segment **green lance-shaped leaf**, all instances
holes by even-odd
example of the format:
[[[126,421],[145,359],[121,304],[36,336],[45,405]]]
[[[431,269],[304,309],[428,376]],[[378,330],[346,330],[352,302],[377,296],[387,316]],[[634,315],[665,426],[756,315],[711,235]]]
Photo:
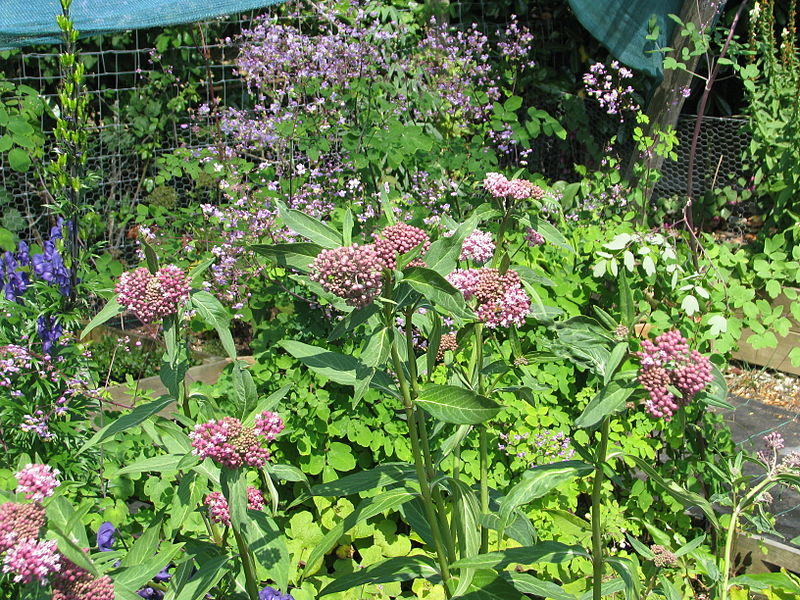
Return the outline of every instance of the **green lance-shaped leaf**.
[[[716,365],[711,362],[711,368],[713,379],[699,395],[698,399],[708,405],[729,410],[733,410],[734,406],[727,401],[728,395],[728,386],[724,375]]]
[[[783,590],[798,595],[795,597],[800,597],[800,585],[793,579],[784,573],[759,573],[743,575],[731,579],[729,583],[733,585],[745,586],[753,590],[762,591],[768,589]]]
[[[636,456],[630,455],[625,456],[631,460],[649,477],[659,485],[663,489],[686,507],[696,506],[705,514],[711,524],[719,531],[720,525],[713,508],[709,501],[698,494],[685,489],[674,481],[663,478],[659,473],[654,470],[652,466],[642,459]]]
[[[460,600],[526,600],[525,596],[517,590],[496,572],[489,570],[482,570],[476,572],[464,591],[456,597]]]
[[[625,596],[627,600],[638,600],[639,596],[639,580],[638,571],[633,562],[627,559],[619,557],[607,557],[604,561],[613,568],[624,582]]]
[[[551,244],[566,250],[572,254],[576,254],[576,251],[563,234],[547,221],[531,215],[520,219],[520,223],[524,226],[529,226],[538,232],[545,240]]]
[[[471,310],[467,309],[463,294],[437,272],[431,269],[420,267],[412,267],[405,272],[403,281],[412,287],[435,307],[443,310],[457,318],[466,320],[474,317]]]
[[[81,454],[92,447],[114,435],[140,424],[151,416],[166,408],[175,402],[174,398],[170,396],[163,396],[158,399],[138,407],[129,413],[120,417],[102,428],[77,451],[76,456]]]
[[[247,511],[247,481],[242,469],[236,468],[225,468],[221,470],[220,482],[223,494],[228,504],[231,521],[232,526],[242,532],[246,531],[244,526],[248,524]]]
[[[331,249],[339,247],[343,245],[343,238],[337,231],[326,224],[300,211],[292,209],[288,209],[285,204],[278,202],[280,217],[288,228],[325,248]]]
[[[288,586],[288,579],[290,568],[290,559],[285,537],[273,519],[261,511],[247,510],[249,522],[244,532],[250,549],[253,553],[260,578],[271,577],[279,588],[285,590]]]
[[[318,562],[337,542],[341,536],[362,521],[389,510],[394,510],[418,496],[419,492],[406,488],[400,488],[387,491],[373,497],[367,498],[361,501],[354,511],[349,514],[329,531],[309,555],[304,573],[305,577]]]
[[[233,387],[233,398],[236,409],[236,416],[243,419],[252,412],[258,400],[258,395],[256,385],[251,373],[247,370],[244,362],[238,360],[234,362],[232,371]]]
[[[622,409],[626,404],[627,399],[631,396],[636,387],[632,382],[624,385],[613,381],[604,387],[595,395],[575,422],[575,426],[579,428],[593,428],[599,424],[606,418]]]
[[[106,478],[111,479],[123,475],[144,473],[147,472],[155,472],[159,473],[176,471],[179,465],[184,459],[186,455],[168,454],[139,459],[115,471],[106,473]]]
[[[169,591],[163,600],[199,600],[204,599],[206,595],[226,573],[225,565],[229,560],[228,556],[220,556],[208,559],[198,565],[197,572],[181,586],[171,597]]]
[[[257,244],[250,246],[251,250],[271,260],[276,264],[282,267],[295,269],[302,272],[307,272],[310,265],[323,248],[318,244],[310,242],[299,242],[297,243],[265,244]]]
[[[399,398],[398,390],[389,376],[384,372],[369,368],[364,363],[353,357],[315,346],[292,340],[284,340],[278,343],[289,353],[318,374],[342,385],[358,386],[361,381],[369,379],[370,386]]]
[[[370,565],[354,573],[346,574],[338,577],[320,592],[319,596],[340,592],[367,584],[378,584],[407,581],[418,579],[426,579],[437,582],[440,578],[433,559],[426,556],[413,555],[402,557],[390,558],[381,562]]]
[[[516,588],[517,591],[527,594],[554,600],[576,600],[576,596],[566,591],[560,586],[552,582],[541,580],[527,573],[519,573],[511,571],[506,571],[501,573],[501,577]]]
[[[515,509],[545,495],[563,483],[577,477],[581,477],[587,475],[593,471],[593,466],[579,461],[564,461],[536,467],[525,472],[520,482],[513,486],[506,496],[499,500],[500,531],[504,530],[510,522]]]
[[[327,483],[316,485],[311,488],[312,495],[319,496],[346,496],[405,482],[415,478],[415,469],[413,465],[406,463],[388,463],[366,471],[355,473]]]
[[[465,238],[474,231],[480,221],[487,219],[497,213],[489,204],[483,204],[477,208],[463,223],[458,226],[452,236],[440,238],[432,243],[424,259],[427,266],[442,276],[449,274],[455,267]]]
[[[158,547],[161,536],[161,521],[159,518],[156,522],[147,527],[142,534],[138,537],[124,557],[121,562],[121,567],[133,567],[143,564],[154,555]]]
[[[501,570],[511,564],[530,565],[540,563],[553,563],[558,564],[581,557],[589,558],[589,554],[580,546],[574,545],[568,545],[553,541],[548,541],[528,546],[508,549],[501,551],[487,553],[461,559],[450,565],[455,569],[490,569]]]
[[[126,308],[119,304],[116,295],[110,299],[103,308],[87,325],[80,334],[80,339],[84,339],[92,330],[102,325],[111,319],[125,312]]]
[[[444,385],[431,385],[424,388],[415,402],[421,408],[435,418],[446,423],[469,425],[485,423],[496,416],[503,408],[495,402],[470,390],[458,386]]]
[[[288,384],[283,386],[268,396],[256,401],[255,405],[247,415],[241,420],[245,426],[253,426],[255,422],[255,418],[264,411],[268,411],[273,410],[292,388],[292,385]]]
[[[119,571],[111,574],[115,586],[120,585],[130,588],[134,590],[140,588],[149,581],[174,559],[182,549],[184,545],[184,543],[165,545],[157,556],[149,555],[147,560],[135,566],[125,567]]]
[[[627,327],[632,328],[636,317],[633,297],[625,269],[619,272],[619,298],[621,323]]]
[[[230,317],[228,311],[220,302],[217,298],[207,291],[202,290],[193,292],[190,298],[190,306],[195,309],[197,314],[203,321],[207,325],[215,329],[222,345],[228,356],[232,359],[236,359],[237,355],[234,342],[230,330]]]

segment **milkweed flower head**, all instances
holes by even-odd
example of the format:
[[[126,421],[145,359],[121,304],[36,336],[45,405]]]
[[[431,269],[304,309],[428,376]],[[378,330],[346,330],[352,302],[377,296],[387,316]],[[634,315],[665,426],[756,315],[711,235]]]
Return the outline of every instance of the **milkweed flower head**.
[[[62,562],[61,569],[52,577],[52,600],[114,600],[115,595],[112,580],[106,575],[96,578],[88,571],[76,565],[62,556]]]
[[[154,274],[144,267],[123,273],[117,283],[115,290],[118,295],[118,302],[133,313],[142,323],[149,323],[177,312],[178,306],[184,304],[188,299],[191,288],[190,279],[184,271],[175,265],[164,265]]]
[[[8,502],[0,505],[0,553],[7,551],[20,541],[38,539],[40,531],[46,523],[45,511],[42,505],[38,503],[29,503],[25,504],[12,502]]]
[[[483,264],[489,261],[493,256],[495,249],[495,245],[491,233],[475,230],[466,237],[463,242],[460,256],[460,260],[470,260],[478,264]]]
[[[47,464],[29,464],[16,473],[16,477],[18,484],[16,489],[17,493],[24,493],[27,499],[39,502],[52,495],[59,484],[57,477],[60,473],[58,469],[54,469]]]
[[[539,232],[534,229],[529,227],[526,230],[524,237],[529,247],[533,247],[540,246],[545,244],[545,239]]]
[[[381,293],[383,274],[386,264],[379,254],[375,245],[371,244],[365,245],[354,244],[350,246],[321,250],[310,266],[310,279],[317,282],[327,291],[344,299],[348,305],[360,308],[369,304]]]
[[[649,397],[645,404],[645,409],[653,418],[664,418],[668,421],[679,408],[686,405],[713,380],[710,360],[695,350],[690,350],[686,340],[678,330],[671,330],[656,337],[654,342],[647,340],[642,341],[642,349],[635,354],[640,360],[639,381],[648,393]],[[670,391],[670,386],[675,388],[681,393],[679,398]]]
[[[262,446],[265,442],[272,441],[283,428],[283,422],[272,413],[265,411],[257,418],[256,427],[245,427],[238,418],[228,417],[197,425],[190,436],[194,454],[202,458],[210,458],[225,468],[238,468],[243,466],[262,467],[270,457],[270,452]]]
[[[399,223],[384,228],[378,233],[373,234],[375,249],[388,269],[395,269],[397,265],[397,258],[422,244],[420,255],[425,255],[430,245],[430,239],[427,233],[421,229],[404,223]],[[409,266],[425,266],[424,261],[418,257],[409,262]]]
[[[487,173],[482,183],[484,188],[495,198],[509,198],[517,200],[539,199],[544,196],[544,191],[538,186],[529,181],[516,178],[510,180],[500,173],[492,172]]]
[[[214,491],[208,494],[205,499],[205,503],[207,507],[209,515],[212,521],[228,526],[231,524],[229,506],[226,499],[222,493]],[[251,510],[263,510],[265,505],[262,493],[256,487],[248,486],[247,491],[248,500],[247,507]]]
[[[477,304],[475,311],[479,319],[491,328],[504,327],[523,324],[527,315],[530,311],[530,298],[522,287],[519,275],[515,272],[510,270],[501,274],[498,269],[483,267],[476,269],[456,270],[447,277],[448,281],[455,287],[461,291],[467,301],[475,297]]]
[[[61,567],[61,555],[57,552],[57,541],[51,540],[22,539],[7,550],[3,558],[2,572],[12,575],[14,582],[26,584],[36,581],[46,585],[50,575],[59,571]]]
[[[451,351],[456,352],[459,348],[457,340],[457,333],[445,333],[441,337],[436,359],[440,362],[444,360],[446,351]]]

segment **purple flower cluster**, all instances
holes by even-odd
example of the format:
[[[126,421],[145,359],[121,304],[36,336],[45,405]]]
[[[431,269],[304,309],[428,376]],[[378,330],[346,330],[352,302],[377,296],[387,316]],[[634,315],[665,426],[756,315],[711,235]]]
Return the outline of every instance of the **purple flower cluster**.
[[[284,594],[280,593],[280,591],[274,588],[268,586],[259,591],[259,600],[293,600],[293,597],[289,593]]]
[[[76,565],[62,556],[62,567],[52,579],[52,600],[113,600],[115,596],[113,585],[109,575],[104,575],[96,578],[88,571]]]
[[[571,439],[563,432],[544,429],[533,436],[529,432],[521,433],[499,433],[498,449],[504,452],[507,456],[519,458],[525,461],[529,467],[533,467],[571,459],[575,452],[571,445]]]
[[[46,523],[45,510],[39,502],[24,504],[9,502],[0,505],[0,553],[3,557],[2,572],[11,574],[15,582],[28,583],[35,581],[46,584],[50,576],[61,568],[61,558],[54,541],[43,541],[39,539],[40,532]]]
[[[25,494],[26,499],[39,502],[52,495],[59,484],[57,477],[60,473],[58,469],[54,469],[48,465],[35,463],[27,465],[15,474],[18,484],[16,489],[17,493]]]
[[[397,258],[421,245],[420,255],[425,255],[430,245],[430,238],[422,229],[404,223],[384,227],[379,233],[373,234],[375,250],[387,269],[395,269],[397,265]],[[424,266],[425,264],[420,258],[416,258],[408,265],[413,266]]]
[[[257,419],[256,428],[244,426],[239,419],[228,417],[197,425],[190,435],[194,454],[202,458],[210,458],[222,466],[233,469],[245,466],[262,467],[270,457],[269,451],[261,445],[267,441],[272,441],[283,428],[283,421],[277,422],[274,418],[274,414],[265,411]]]
[[[174,265],[164,265],[154,275],[145,267],[123,273],[117,283],[116,288],[119,303],[135,314],[137,318],[146,324],[175,313],[180,305],[187,301],[191,288],[189,278],[183,270]]]
[[[544,194],[543,190],[529,181],[517,178],[509,180],[504,175],[494,172],[488,172],[483,181],[483,186],[493,197],[502,199],[509,198],[517,200],[540,199]]]
[[[522,287],[520,277],[516,272],[511,271],[501,274],[498,269],[483,267],[478,269],[457,270],[448,275],[447,280],[455,287],[461,291],[467,301],[475,297],[477,305],[475,310],[478,318],[491,328],[504,327],[523,324],[527,315],[530,311],[530,299]]]
[[[710,360],[695,350],[690,350],[686,340],[678,330],[672,330],[657,336],[654,343],[649,340],[642,341],[642,349],[635,354],[640,359],[639,380],[650,396],[645,405],[645,410],[654,418],[664,417],[668,422],[676,411],[690,402],[694,396],[713,380]],[[676,389],[682,394],[678,398],[670,391],[671,387]]]
[[[526,229],[524,237],[529,247],[533,247],[540,246],[545,244],[545,239],[539,232],[534,229],[530,227]]]
[[[319,283],[327,291],[344,299],[348,305],[360,308],[369,304],[379,295],[382,289],[383,274],[386,264],[379,254],[374,244],[362,245],[355,245],[323,250],[319,253],[311,265],[310,279]]]
[[[228,526],[231,525],[229,506],[226,499],[222,493],[215,491],[207,495],[204,502],[208,510],[209,518],[214,522]],[[247,508],[251,510],[263,510],[265,505],[263,496],[260,490],[248,485],[247,490],[248,501]]]
[[[635,92],[632,86],[625,84],[624,80],[632,78],[633,74],[631,70],[622,66],[616,60],[611,62],[609,70],[603,63],[595,63],[583,77],[584,86],[589,96],[597,99],[601,108],[604,108],[609,115],[618,115],[620,122],[624,122],[624,112],[629,111],[637,111],[639,107],[633,96]]]
[[[470,260],[478,264],[483,264],[491,260],[495,250],[495,245],[491,233],[475,230],[466,237],[463,242],[460,256],[460,260]]]

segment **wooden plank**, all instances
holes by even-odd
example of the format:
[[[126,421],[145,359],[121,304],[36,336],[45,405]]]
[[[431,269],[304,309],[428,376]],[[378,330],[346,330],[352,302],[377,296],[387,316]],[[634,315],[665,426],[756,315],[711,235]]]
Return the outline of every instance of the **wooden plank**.
[[[800,549],[782,543],[756,534],[746,535],[738,532],[735,541],[735,564],[745,566],[746,572],[750,574],[774,572],[784,569],[800,576]]]
[[[790,321],[789,333],[785,336],[775,335],[778,341],[777,347],[769,348],[755,349],[746,341],[754,332],[748,328],[743,329],[739,342],[739,349],[731,355],[734,359],[800,376],[800,367],[794,367],[789,359],[789,353],[796,347],[800,346],[800,322],[792,316],[791,305],[799,300],[792,300],[782,294],[770,303],[773,308],[779,306],[783,307],[782,315]],[[742,314],[736,315],[741,318]]]

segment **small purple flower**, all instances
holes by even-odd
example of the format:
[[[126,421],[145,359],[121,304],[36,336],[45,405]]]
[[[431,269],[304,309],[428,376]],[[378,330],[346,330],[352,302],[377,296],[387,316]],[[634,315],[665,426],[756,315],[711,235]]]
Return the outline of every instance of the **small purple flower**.
[[[259,600],[293,600],[293,597],[289,594],[281,594],[277,589],[267,586],[259,592]]]
[[[105,552],[113,550],[113,546],[115,542],[116,529],[111,522],[106,521],[101,524],[97,532],[97,546],[100,551]]]
[[[37,332],[39,337],[42,341],[42,350],[44,355],[52,355],[55,347],[63,332],[63,328],[58,322],[57,317],[47,316],[42,315],[37,320]]]

